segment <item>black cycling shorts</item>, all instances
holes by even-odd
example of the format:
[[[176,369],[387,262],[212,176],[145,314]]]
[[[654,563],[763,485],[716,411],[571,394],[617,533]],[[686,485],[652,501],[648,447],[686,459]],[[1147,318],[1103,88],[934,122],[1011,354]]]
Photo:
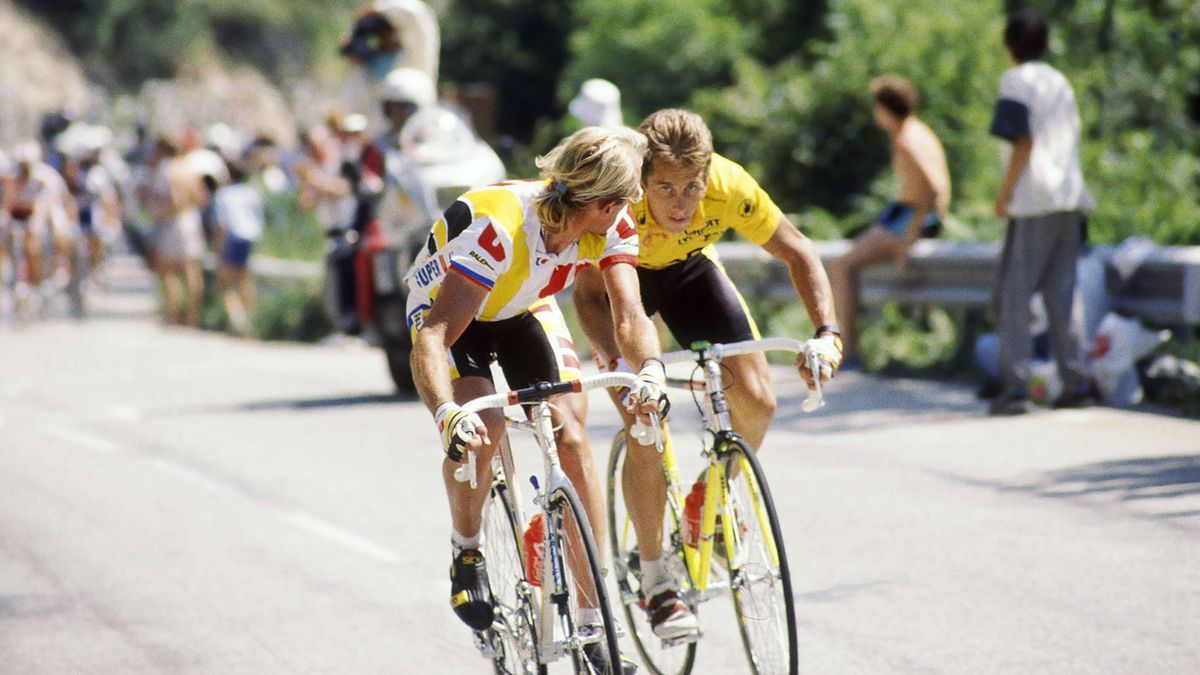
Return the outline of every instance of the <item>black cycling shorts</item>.
[[[542,381],[553,382],[575,380],[580,377],[580,362],[560,311],[555,303],[540,301],[525,312],[512,318],[495,321],[472,321],[460,337],[449,349],[453,379],[469,376],[478,376],[493,381],[490,367],[493,362],[498,362],[510,389],[523,388]]]
[[[648,316],[659,313],[675,340],[685,349],[697,341],[728,343],[759,338],[759,333],[739,293],[720,265],[700,252],[683,261],[662,269],[637,269],[643,306]]]

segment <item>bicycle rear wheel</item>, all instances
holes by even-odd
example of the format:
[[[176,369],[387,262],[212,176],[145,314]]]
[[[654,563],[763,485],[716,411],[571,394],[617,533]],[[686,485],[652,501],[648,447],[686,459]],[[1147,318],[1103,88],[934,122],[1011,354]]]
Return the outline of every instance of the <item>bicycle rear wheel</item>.
[[[764,474],[755,455],[739,440],[726,445],[722,455],[726,476],[728,499],[725,512],[732,515],[728,534],[732,534],[732,552],[728,555],[731,588],[744,647],[753,671],[760,675],[798,672],[798,656],[795,615],[789,568],[783,544],[782,531]]]
[[[595,672],[585,654],[584,643],[592,642],[608,652],[609,662],[614,669],[620,669],[621,663],[616,627],[602,573],[601,563],[588,519],[577,494],[570,485],[556,489],[551,495],[549,513],[554,535],[559,540],[558,553],[564,581],[562,588],[565,592],[559,601],[558,615],[564,618],[564,632],[576,672],[590,674]],[[580,607],[595,607],[601,615],[601,635],[597,637],[581,620]],[[542,583],[543,592],[548,592],[553,583],[544,573]],[[551,630],[546,626],[542,626],[542,630]]]
[[[492,628],[483,635],[494,648],[493,664],[497,675],[544,675],[547,669],[537,661],[537,635],[534,617],[536,613],[532,590],[525,577],[522,550],[522,534],[516,509],[507,485],[503,480],[497,480],[493,485],[483,511],[482,529],[489,583],[493,593],[496,615]]]
[[[646,599],[642,596],[640,578],[640,561],[635,532],[624,502],[622,482],[627,447],[625,431],[619,431],[612,445],[607,476],[607,509],[613,564],[620,602],[637,649],[647,669],[654,675],[684,675],[691,672],[695,656],[696,642],[668,644],[653,634],[644,605]],[[676,515],[669,505],[664,511],[663,538],[663,555],[682,562],[682,538]],[[686,570],[686,565],[674,566]]]

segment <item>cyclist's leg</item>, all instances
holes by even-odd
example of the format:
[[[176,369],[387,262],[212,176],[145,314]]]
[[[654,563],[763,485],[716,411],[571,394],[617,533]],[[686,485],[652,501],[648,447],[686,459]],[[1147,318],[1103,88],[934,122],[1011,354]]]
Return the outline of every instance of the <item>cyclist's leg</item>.
[[[623,497],[637,537],[640,558],[645,561],[657,560],[662,556],[663,518],[666,502],[666,485],[662,467],[662,459],[656,448],[639,444],[629,431],[633,423],[633,416],[629,415],[618,401],[617,405],[625,425],[626,443],[626,456],[621,480]]]
[[[44,275],[43,237],[45,236],[44,227],[36,227],[36,221],[31,220],[26,221],[24,232],[24,253],[28,273],[26,280],[30,288],[35,289],[39,286],[43,279]]]
[[[830,265],[829,271],[844,348],[844,354],[847,359],[857,356],[858,346],[857,315],[859,307],[859,275],[864,268],[893,260],[903,244],[897,236],[880,224],[874,224],[864,233],[854,240],[851,250]]]
[[[743,436],[750,448],[756,451],[760,447],[775,413],[777,402],[771,386],[767,361],[763,353],[752,353],[727,358],[722,361],[727,400],[729,404],[731,420],[734,429]]]
[[[676,301],[662,305],[661,312],[667,325],[680,344],[689,345],[700,340],[716,343],[728,343],[760,338],[760,334],[745,302],[719,262],[704,255],[696,255],[683,264],[687,269],[678,275],[672,295]],[[760,446],[775,411],[776,401],[771,389],[766,358],[762,353],[727,358],[721,362],[733,426],[755,450]],[[705,307],[705,312],[695,312],[693,307]]]
[[[579,378],[581,365],[568,329],[557,304],[552,296],[532,305],[527,314],[506,322],[496,338],[496,351],[499,363],[510,386],[517,389],[541,381],[571,381]],[[574,486],[588,520],[602,560],[606,543],[602,486],[587,439],[584,424],[587,413],[587,397],[582,394],[567,394],[551,399],[556,408],[553,414],[556,443],[563,470]],[[585,607],[594,604],[594,594],[585,591],[580,595]],[[591,578],[580,569],[576,578]]]
[[[492,445],[482,447],[476,453],[477,487],[473,490],[469,482],[459,482],[454,476],[454,472],[462,464],[445,459],[443,463],[442,473],[447,492],[454,531],[467,538],[477,538],[480,528],[482,507],[487,496],[487,486],[491,478],[491,459],[504,433],[503,415],[494,409],[479,412],[488,429],[489,438],[493,441]],[[459,403],[495,392],[494,385],[487,378],[476,376],[465,376],[453,380],[454,399]]]

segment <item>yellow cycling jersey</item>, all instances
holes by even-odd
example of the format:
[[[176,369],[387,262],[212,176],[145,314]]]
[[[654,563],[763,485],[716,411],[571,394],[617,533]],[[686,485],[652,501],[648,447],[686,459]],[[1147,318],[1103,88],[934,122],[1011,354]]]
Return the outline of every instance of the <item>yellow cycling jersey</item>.
[[[515,317],[539,301],[569,286],[580,269],[596,264],[602,269],[617,263],[636,264],[638,247],[637,231],[628,208],[621,213],[605,236],[587,232],[558,253],[547,252],[541,223],[534,207],[534,199],[547,185],[547,181],[510,181],[466,192],[456,201],[432,227],[427,242],[405,278],[410,290],[409,315],[429,309],[447,273],[452,271],[490,291],[475,318],[481,321],[495,321]]]
[[[772,237],[782,216],[782,211],[744,168],[734,162],[714,153],[712,160],[705,194],[691,222],[682,232],[672,233],[665,230],[650,215],[647,198],[633,205],[634,218],[637,223],[640,243],[638,266],[651,269],[662,269],[685,260],[699,251],[715,258],[715,249],[710,248],[728,229],[732,228],[754,243],[762,246]]]

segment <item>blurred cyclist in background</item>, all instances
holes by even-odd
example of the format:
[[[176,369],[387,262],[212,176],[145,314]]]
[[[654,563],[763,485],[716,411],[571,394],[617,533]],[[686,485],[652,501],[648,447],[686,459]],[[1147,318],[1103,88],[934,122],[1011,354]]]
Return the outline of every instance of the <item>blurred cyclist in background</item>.
[[[4,203],[10,218],[10,227],[23,241],[23,253],[27,267],[27,281],[29,290],[37,290],[48,276],[47,266],[64,286],[72,273],[74,264],[73,248],[78,238],[77,208],[66,183],[58,172],[43,161],[42,151],[36,142],[28,141],[19,145],[14,151],[12,175],[4,182]],[[47,241],[51,244],[53,256],[48,267],[42,255]]]

